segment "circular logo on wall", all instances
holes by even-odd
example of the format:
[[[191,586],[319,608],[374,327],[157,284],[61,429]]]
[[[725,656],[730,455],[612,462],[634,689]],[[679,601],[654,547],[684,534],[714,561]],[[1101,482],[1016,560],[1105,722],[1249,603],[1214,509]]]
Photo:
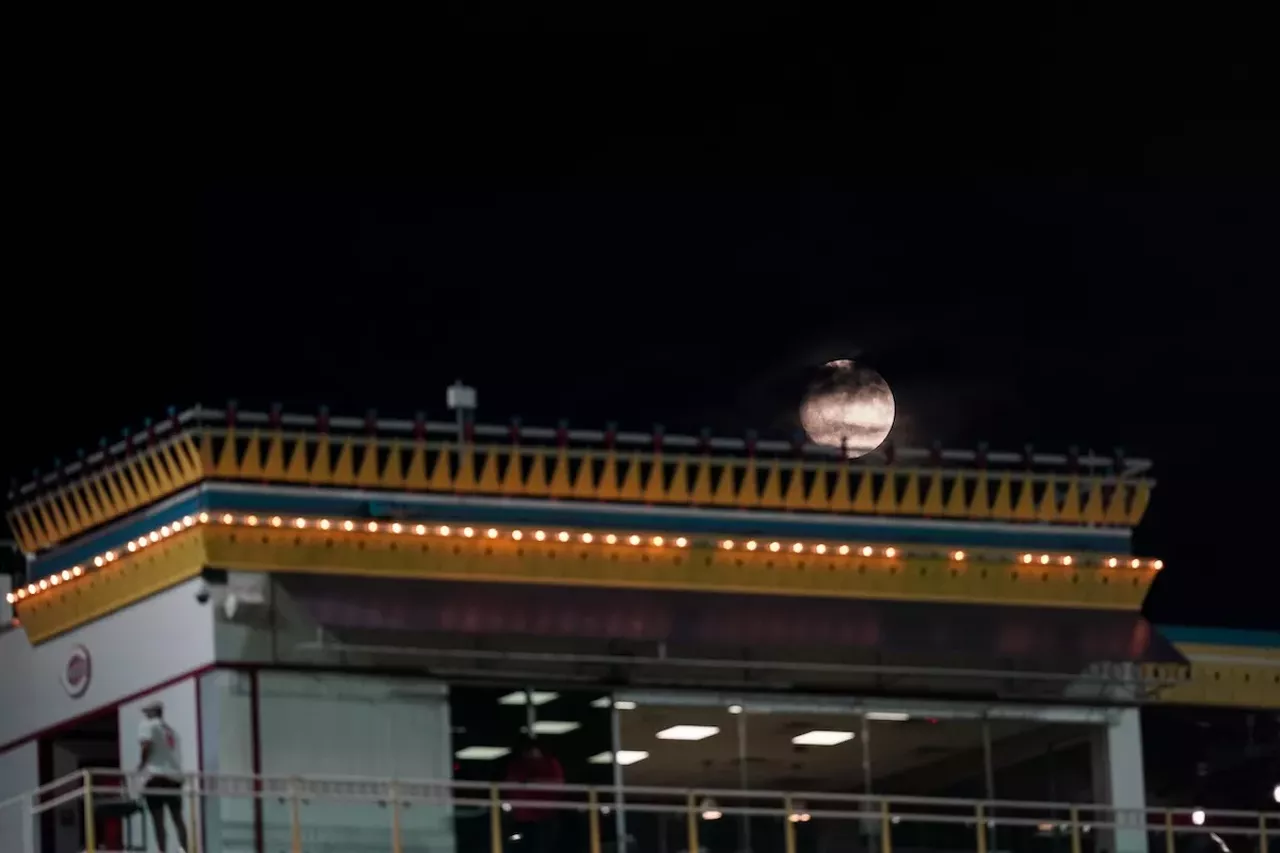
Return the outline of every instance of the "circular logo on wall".
[[[92,669],[90,653],[85,646],[75,645],[72,649],[61,674],[61,681],[66,692],[74,699],[84,695],[88,688],[91,680]]]

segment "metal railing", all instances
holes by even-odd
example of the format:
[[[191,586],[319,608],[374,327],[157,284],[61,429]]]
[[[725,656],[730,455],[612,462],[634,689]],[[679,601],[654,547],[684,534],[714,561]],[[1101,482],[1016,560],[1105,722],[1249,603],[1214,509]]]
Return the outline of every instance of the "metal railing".
[[[119,771],[86,771],[55,780],[27,794],[0,803],[0,848],[35,853],[40,826],[80,827],[75,850],[106,853],[105,816],[112,812],[150,832],[146,796],[180,797],[188,853],[231,853],[287,850],[291,853],[422,853],[445,850],[517,853],[521,851],[708,851],[749,849],[756,853],[802,853],[829,839],[848,842],[843,848],[891,853],[923,850],[989,853],[999,850],[1093,853],[1221,851],[1225,853],[1270,853],[1280,836],[1280,812],[1178,808],[1123,809],[1099,804],[957,799],[733,789],[675,789],[637,786],[531,785],[443,780],[405,780],[328,776],[189,775],[180,791],[141,788]]]

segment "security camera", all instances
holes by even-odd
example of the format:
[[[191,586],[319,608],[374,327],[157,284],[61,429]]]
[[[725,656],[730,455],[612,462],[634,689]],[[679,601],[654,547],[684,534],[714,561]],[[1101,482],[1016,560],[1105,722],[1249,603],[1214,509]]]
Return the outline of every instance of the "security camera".
[[[207,604],[211,596],[211,592],[208,585],[202,581],[197,588],[194,595],[197,602],[202,605]]]

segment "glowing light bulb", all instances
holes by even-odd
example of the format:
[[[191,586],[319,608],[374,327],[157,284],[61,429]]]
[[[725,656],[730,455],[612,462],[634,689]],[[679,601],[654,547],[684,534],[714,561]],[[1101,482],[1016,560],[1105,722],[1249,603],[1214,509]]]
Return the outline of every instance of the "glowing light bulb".
[[[1050,559],[1049,555],[1045,554],[1046,555],[1041,555],[1040,560],[1041,565],[1046,565],[1049,563]]]
[[[153,530],[148,537],[150,542],[154,543],[159,541],[160,537],[159,533]]]
[[[1164,565],[1163,561],[1159,559],[1155,559],[1151,565],[1152,569],[1157,570],[1157,571],[1163,569]]]
[[[366,526],[369,532],[378,532],[378,523],[373,521],[369,521]]]
[[[138,547],[136,543],[132,540],[128,542],[127,547],[128,551],[132,552],[136,551]]]
[[[637,535],[632,534],[628,540],[631,545],[636,546],[640,544],[641,538]]]
[[[1021,559],[1024,564],[1030,564],[1033,560],[1033,556],[1030,554],[1024,554]]]
[[[735,543],[731,540],[725,540],[721,543],[721,547],[726,550],[730,550],[734,548]]]
[[[306,519],[299,517],[294,520],[295,528],[302,529],[306,527]]]
[[[440,535],[445,536],[449,536],[451,533],[451,527],[447,526],[441,526],[438,531]]]
[[[464,537],[470,538],[473,537],[475,532],[473,528],[469,527],[464,527],[462,531]]]
[[[114,551],[109,550],[105,554],[105,559],[109,562],[114,561],[117,555]]]
[[[183,517],[183,523],[188,527],[194,525],[195,521],[191,515],[187,515]]]
[[[861,555],[865,557],[870,557],[873,553],[873,548],[870,546],[864,546],[861,550]]]
[[[849,545],[845,544],[839,546],[838,551],[839,555],[848,555],[851,550]]]
[[[47,580],[41,579],[39,585],[41,590],[47,590],[49,586]]]
[[[138,547],[146,547],[149,543],[148,537],[143,536],[138,538],[137,543]]]
[[[271,526],[276,527],[281,527],[283,523],[282,517],[278,516],[273,516],[270,520]]]
[[[749,540],[745,546],[748,551],[755,551],[758,547],[758,543],[753,540]]]
[[[780,549],[780,543],[776,542],[771,542],[768,549],[772,552],[778,552]]]
[[[592,534],[588,532],[581,535],[581,541],[588,544],[592,543],[594,538]]]
[[[231,524],[233,521],[233,516],[228,513],[223,515],[221,519],[223,524]]]
[[[65,569],[62,573],[62,580],[70,580],[72,576],[71,571]]]
[[[513,540],[520,541],[523,537],[523,532],[517,529],[512,531],[511,535]]]
[[[605,542],[611,545],[616,544],[619,538],[614,534],[611,533],[605,536]]]
[[[327,530],[330,529],[331,524],[328,519],[321,519],[318,523],[318,527],[323,530]]]
[[[897,555],[897,551],[894,547],[889,547],[885,549],[884,553],[887,558],[893,558]]]
[[[198,520],[202,523],[207,523],[209,520],[209,514],[206,512],[201,512],[198,516]]]
[[[1072,565],[1074,561],[1072,557],[1068,555],[1062,558],[1062,564],[1066,566]]]
[[[804,548],[803,544],[798,542],[793,544],[792,549],[793,553],[801,553]]]
[[[1131,568],[1136,569],[1140,568],[1141,564],[1140,560],[1136,558],[1130,561]]]
[[[72,570],[73,576],[80,577],[83,573],[83,569],[79,566],[74,566]]]
[[[966,556],[965,552],[961,550],[957,550],[953,555],[953,559],[958,562],[965,560]]]
[[[819,554],[825,554],[827,549],[825,544],[819,544],[814,547],[815,552]]]
[[[486,535],[489,539],[497,538],[499,532],[495,529],[491,528],[486,531]]]
[[[663,546],[664,542],[663,537],[659,536],[654,536],[651,541],[653,545],[659,547]]]
[[[675,545],[680,548],[686,547],[689,541],[684,537],[678,537],[675,541]]]
[[[415,534],[420,536],[425,535],[426,531],[426,526],[422,524],[417,524],[414,529]]]
[[[569,538],[569,533],[565,531],[562,531],[557,534],[557,539],[561,542],[567,542]]]
[[[169,537],[172,533],[171,529],[167,525],[160,528],[160,533],[162,537]]]
[[[95,567],[101,567],[106,563],[102,556],[95,556],[94,563]]]
[[[258,517],[254,515],[250,515],[245,518],[246,523],[250,526],[256,526],[258,523]],[[166,531],[169,528],[162,528],[162,533]]]
[[[546,533],[541,530],[536,530],[534,534],[534,539],[540,542],[546,540]]]
[[[1111,557],[1106,561],[1107,567],[1113,568],[1117,567],[1118,563],[1117,557]]]
[[[401,524],[396,522],[391,525],[391,529],[393,533],[398,534],[402,532],[403,528]]]

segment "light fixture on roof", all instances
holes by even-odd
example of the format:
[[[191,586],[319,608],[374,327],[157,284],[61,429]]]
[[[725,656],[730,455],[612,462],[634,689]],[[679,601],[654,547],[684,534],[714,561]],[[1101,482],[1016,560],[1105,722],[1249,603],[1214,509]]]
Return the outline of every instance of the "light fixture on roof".
[[[803,746],[835,746],[853,740],[855,736],[853,732],[828,730],[814,730],[792,737],[792,744]]]
[[[900,722],[910,720],[910,715],[903,712],[881,712],[873,711],[865,713],[865,718],[870,721],[889,721]]]
[[[562,735],[576,730],[580,728],[580,724],[572,721],[544,720],[536,720],[533,725],[533,733],[536,735]]]
[[[521,706],[528,704],[539,706],[553,701],[559,697],[558,693],[547,691],[515,691],[499,698],[497,704],[511,706]]]
[[[720,732],[720,727],[700,725],[676,725],[655,733],[657,738],[663,740],[698,741],[714,736]]]
[[[1273,798],[1276,803],[1280,804],[1280,784],[1277,784],[1273,790]]]
[[[455,752],[455,757],[459,760],[467,760],[486,761],[499,759],[510,754],[510,749],[505,747],[491,746],[467,746]]]
[[[1192,812],[1191,817],[1192,823],[1197,826],[1201,826],[1205,824],[1206,816],[1204,809],[1196,809]]]
[[[702,820],[717,820],[723,817],[723,813],[719,808],[715,801],[709,798],[704,798],[699,807],[701,814]]]
[[[744,709],[742,705],[738,704],[732,704],[728,706],[728,712],[733,715],[738,715],[743,713]]]
[[[617,765],[626,766],[637,763],[648,758],[650,754],[646,751],[632,750],[618,750],[617,755]],[[606,751],[592,756],[588,760],[588,764],[605,765],[614,763],[614,753]]]

